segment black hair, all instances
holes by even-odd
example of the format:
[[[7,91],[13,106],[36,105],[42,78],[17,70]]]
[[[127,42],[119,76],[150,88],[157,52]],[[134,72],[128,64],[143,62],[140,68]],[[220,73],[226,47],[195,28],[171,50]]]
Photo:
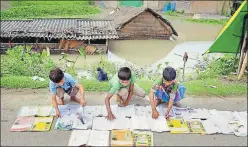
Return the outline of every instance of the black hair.
[[[118,77],[120,80],[124,80],[124,81],[132,79],[131,78],[131,70],[127,67],[123,67],[119,69],[118,73]]]
[[[163,77],[166,81],[170,81],[175,80],[176,76],[176,70],[174,68],[170,67],[166,67],[163,71]]]
[[[50,72],[50,73],[49,77],[51,81],[55,83],[59,83],[64,77],[64,75],[63,71],[59,68],[54,68],[56,69],[52,69]]]

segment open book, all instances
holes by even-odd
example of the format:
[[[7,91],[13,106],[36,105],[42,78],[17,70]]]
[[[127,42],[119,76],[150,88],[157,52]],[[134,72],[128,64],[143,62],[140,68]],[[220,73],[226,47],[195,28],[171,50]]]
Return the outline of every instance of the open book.
[[[91,132],[91,130],[73,130],[70,137],[68,144],[68,146],[80,146],[87,145],[88,143]]]
[[[52,111],[53,107],[49,105],[40,105],[36,106],[23,106],[18,113],[17,117],[18,115],[18,117],[29,116],[50,116],[52,115]]]
[[[152,132],[144,131],[140,132],[142,131],[133,131],[132,134],[133,138],[134,146],[154,146],[153,139],[153,134]]]
[[[186,123],[183,119],[178,119],[170,118],[172,119],[168,119],[167,122],[169,129],[170,127],[170,132],[174,134],[175,132],[175,134],[178,133],[189,133],[189,130]]]

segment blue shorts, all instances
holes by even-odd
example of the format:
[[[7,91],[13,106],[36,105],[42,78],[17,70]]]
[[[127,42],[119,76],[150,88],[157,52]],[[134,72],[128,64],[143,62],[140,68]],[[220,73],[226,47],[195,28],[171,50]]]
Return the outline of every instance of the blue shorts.
[[[186,89],[183,85],[184,84],[179,84],[178,89],[176,93],[176,95],[174,99],[174,103],[176,103],[183,99],[185,96],[184,96]],[[165,93],[162,89],[158,89],[155,93],[156,99],[160,99],[163,103],[164,102],[168,103],[170,99],[169,94]]]

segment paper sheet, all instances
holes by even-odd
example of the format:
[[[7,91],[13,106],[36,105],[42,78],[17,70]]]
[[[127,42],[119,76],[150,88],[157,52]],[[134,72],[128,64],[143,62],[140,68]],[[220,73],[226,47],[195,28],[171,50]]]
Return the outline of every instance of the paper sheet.
[[[130,127],[130,122],[129,124],[130,119],[122,116],[118,116],[120,117],[115,117],[117,118],[111,121],[108,120],[104,117],[95,117],[93,120],[93,125],[92,129],[95,130],[105,131],[109,130],[118,129],[129,129]]]
[[[135,109],[134,105],[129,105],[125,107],[118,107],[118,115],[121,116],[125,116],[130,117],[134,115],[135,113]]]
[[[135,115],[138,116],[147,116],[148,112],[148,107],[142,106],[135,106]]]
[[[111,122],[104,117],[94,117],[93,122],[92,130],[97,130],[102,131],[111,130],[112,129],[112,125]]]
[[[102,110],[103,110],[103,106],[101,105],[102,106],[98,105],[96,106],[85,106],[84,110],[84,114],[91,115],[95,117],[96,116],[102,116],[103,115]]]
[[[169,128],[165,118],[164,116],[160,116],[156,119],[154,119],[150,117],[148,117],[148,121],[149,127],[151,130],[151,131],[160,132],[170,131],[170,128]]]
[[[147,116],[143,116],[135,115],[131,118],[132,122],[132,128],[130,129],[135,130],[150,130],[148,123],[148,121]]]
[[[109,136],[110,138],[109,134],[110,135],[109,131],[100,131],[92,130],[90,136],[88,144],[88,146],[109,146]]]
[[[22,117],[25,116],[35,116],[37,114],[38,108],[37,106],[23,106],[18,113],[17,117],[18,116]]]
[[[53,108],[52,106],[45,106],[39,105],[38,108],[37,115],[40,116],[50,116]]]
[[[203,109],[199,108],[198,109],[188,108],[188,111],[191,119],[208,119],[209,115],[208,114],[208,110],[207,109]]]
[[[212,134],[221,133],[221,132],[217,126],[213,123],[211,119],[206,119],[208,120],[203,120],[201,121],[207,135],[208,134]]]
[[[91,130],[73,130],[70,137],[69,141],[68,146],[78,146],[87,145],[88,143],[91,132]]]

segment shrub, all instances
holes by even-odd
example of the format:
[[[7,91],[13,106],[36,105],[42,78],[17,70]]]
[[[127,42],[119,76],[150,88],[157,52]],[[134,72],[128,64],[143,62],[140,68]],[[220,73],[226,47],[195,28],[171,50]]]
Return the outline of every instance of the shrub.
[[[51,69],[55,67],[55,65],[48,55],[46,49],[45,51],[44,49],[42,53],[31,53],[31,47],[27,46],[26,51],[24,51],[24,47],[22,46],[17,46],[12,49],[8,49],[5,56],[2,58],[1,63],[1,68],[3,76],[9,76],[7,75],[18,76],[37,76],[45,78],[47,77]]]

